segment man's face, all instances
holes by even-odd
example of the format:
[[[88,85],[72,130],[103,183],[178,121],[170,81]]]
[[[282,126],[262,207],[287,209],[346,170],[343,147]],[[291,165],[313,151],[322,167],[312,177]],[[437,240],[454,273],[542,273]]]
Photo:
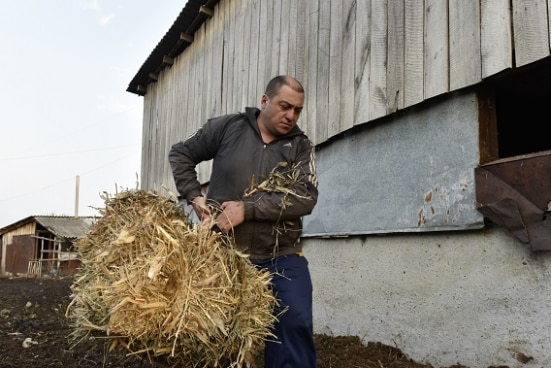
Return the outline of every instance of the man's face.
[[[303,107],[304,98],[304,94],[297,92],[288,86],[287,85],[283,85],[275,96],[270,99],[268,96],[264,95],[261,102],[262,112],[266,119],[266,127],[272,135],[279,136],[288,134],[296,125]]]

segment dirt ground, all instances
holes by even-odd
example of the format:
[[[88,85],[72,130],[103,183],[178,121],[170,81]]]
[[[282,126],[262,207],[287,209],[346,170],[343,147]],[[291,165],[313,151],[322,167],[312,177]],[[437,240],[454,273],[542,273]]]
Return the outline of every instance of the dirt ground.
[[[166,363],[125,356],[122,351],[108,352],[103,342],[96,339],[79,344],[73,347],[68,338],[71,330],[65,318],[66,308],[70,301],[72,279],[0,278],[0,368],[65,367],[91,368],[96,367],[137,368],[153,367],[160,368],[170,367]],[[357,337],[344,336],[332,337],[324,335],[316,335],[316,343],[318,354],[318,368],[435,368],[431,365],[419,364],[407,358],[397,349],[377,343],[369,343],[365,347]],[[459,364],[448,368],[467,368]],[[255,363],[262,368],[261,359]]]

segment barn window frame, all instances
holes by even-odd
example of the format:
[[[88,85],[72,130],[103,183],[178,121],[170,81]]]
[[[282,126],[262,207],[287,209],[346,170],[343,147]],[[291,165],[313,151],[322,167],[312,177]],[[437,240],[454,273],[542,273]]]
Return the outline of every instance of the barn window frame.
[[[551,102],[551,58],[543,60],[518,69],[509,70],[483,83],[479,95],[479,165],[475,170],[477,208],[487,220],[505,228],[510,234],[535,251],[551,250],[551,140],[546,130],[549,126],[549,117],[548,106]]]

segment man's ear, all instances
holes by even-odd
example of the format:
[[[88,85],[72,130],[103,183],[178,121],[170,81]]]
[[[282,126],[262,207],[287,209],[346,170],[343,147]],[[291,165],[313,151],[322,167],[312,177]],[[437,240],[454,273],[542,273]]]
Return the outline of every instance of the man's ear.
[[[264,94],[261,99],[261,107],[263,110],[266,106],[269,100],[269,97],[265,94]]]

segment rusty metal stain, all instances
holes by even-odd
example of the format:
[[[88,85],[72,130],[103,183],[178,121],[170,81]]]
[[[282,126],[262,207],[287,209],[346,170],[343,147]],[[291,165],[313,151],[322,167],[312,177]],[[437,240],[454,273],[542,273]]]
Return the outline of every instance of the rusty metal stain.
[[[427,203],[431,201],[432,199],[432,192],[430,192],[426,194],[425,197],[425,202],[427,202]]]

